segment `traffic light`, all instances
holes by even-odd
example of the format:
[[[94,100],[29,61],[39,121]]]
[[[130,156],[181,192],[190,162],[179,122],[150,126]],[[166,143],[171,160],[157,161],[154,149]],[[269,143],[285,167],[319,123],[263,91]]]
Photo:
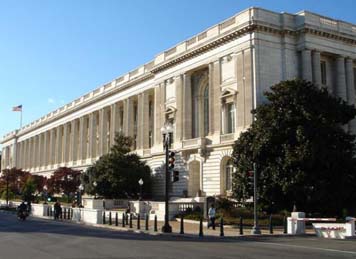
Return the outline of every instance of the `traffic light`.
[[[171,151],[170,150],[168,157],[168,167],[171,171],[174,167],[175,159],[175,152]]]
[[[173,171],[173,182],[175,182],[179,181],[179,171]]]
[[[254,182],[254,171],[252,170],[250,171],[248,171],[247,174],[247,180],[248,188],[251,192],[253,190]]]

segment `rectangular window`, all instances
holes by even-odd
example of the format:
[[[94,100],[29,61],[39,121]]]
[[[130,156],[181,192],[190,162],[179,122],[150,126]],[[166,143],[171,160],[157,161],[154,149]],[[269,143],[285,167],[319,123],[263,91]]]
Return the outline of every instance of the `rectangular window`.
[[[320,66],[321,64],[321,83],[324,85],[326,85],[327,80],[326,79],[326,63],[325,61],[321,61]]]
[[[227,104],[226,105],[226,134],[233,133],[235,132],[235,107],[234,103],[229,103]]]

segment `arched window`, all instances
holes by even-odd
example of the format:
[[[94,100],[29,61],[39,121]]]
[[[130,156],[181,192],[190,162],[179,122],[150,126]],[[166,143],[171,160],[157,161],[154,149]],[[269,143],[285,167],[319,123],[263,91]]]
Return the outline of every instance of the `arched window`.
[[[208,135],[209,129],[209,88],[207,85],[204,90],[203,102],[204,118],[204,134],[205,136]]]
[[[232,178],[234,170],[233,161],[231,159],[226,163],[225,172],[225,190],[227,191],[231,191],[232,189]]]

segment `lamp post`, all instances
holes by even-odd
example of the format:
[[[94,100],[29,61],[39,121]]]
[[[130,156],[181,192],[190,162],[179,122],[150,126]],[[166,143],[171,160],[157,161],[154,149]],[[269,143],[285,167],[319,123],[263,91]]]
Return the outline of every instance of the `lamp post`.
[[[10,168],[11,167],[7,166],[6,177],[6,206],[8,209],[9,205],[9,178]]]
[[[47,185],[44,185],[43,187],[43,191],[45,200],[44,204],[47,204],[47,199],[48,199],[47,195],[48,195],[47,191],[48,189]]]
[[[261,234],[261,231],[258,224],[257,204],[257,174],[256,165],[254,162],[253,166],[254,176],[254,199],[253,197],[254,203],[254,225],[251,231],[251,234]]]
[[[96,189],[97,185],[97,182],[95,181],[93,182],[94,190],[95,188]],[[95,191],[94,195],[94,199],[96,199],[96,190]]]
[[[78,207],[81,207],[82,203],[81,205],[82,201],[81,196],[82,196],[82,192],[84,189],[84,187],[81,183],[78,187],[78,198],[77,203]]]
[[[173,132],[173,128],[171,124],[167,123],[161,128],[161,132],[163,136],[163,143],[165,151],[165,173],[164,171],[165,179],[165,222],[163,227],[162,228],[162,232],[166,233],[170,233],[172,232],[172,228],[169,224],[169,179],[170,179],[169,175],[168,164],[168,160],[169,146],[171,141],[170,137]]]
[[[138,181],[140,188],[140,195],[139,199],[141,202],[142,198],[142,187],[144,183],[144,182],[142,178],[141,177],[139,181]]]

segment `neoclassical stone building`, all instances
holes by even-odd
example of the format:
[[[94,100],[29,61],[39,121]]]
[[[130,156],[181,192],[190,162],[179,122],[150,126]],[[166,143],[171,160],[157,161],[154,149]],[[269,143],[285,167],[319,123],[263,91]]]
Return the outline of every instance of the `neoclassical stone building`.
[[[180,171],[180,180],[173,184],[172,192],[174,196],[219,195],[228,195],[231,188],[231,175],[233,168],[230,159],[233,143],[242,131],[249,127],[253,119],[250,111],[264,101],[263,93],[272,85],[286,79],[301,78],[315,82],[319,87],[324,86],[332,93],[344,99],[350,104],[355,104],[356,25],[336,20],[305,11],[294,14],[273,12],[258,8],[250,8],[159,54],[150,62],[108,83],[29,124],[4,136],[1,142],[3,147],[2,168],[11,167],[22,168],[36,174],[48,175],[61,165],[84,170],[109,149],[113,142],[114,133],[118,131],[135,138],[134,150],[146,160],[155,178],[154,191],[157,196],[163,193],[162,166],[164,162],[161,129],[165,122],[171,122],[174,127],[174,139],[173,148],[177,153],[176,169]],[[356,132],[354,125],[349,125],[349,130]]]

